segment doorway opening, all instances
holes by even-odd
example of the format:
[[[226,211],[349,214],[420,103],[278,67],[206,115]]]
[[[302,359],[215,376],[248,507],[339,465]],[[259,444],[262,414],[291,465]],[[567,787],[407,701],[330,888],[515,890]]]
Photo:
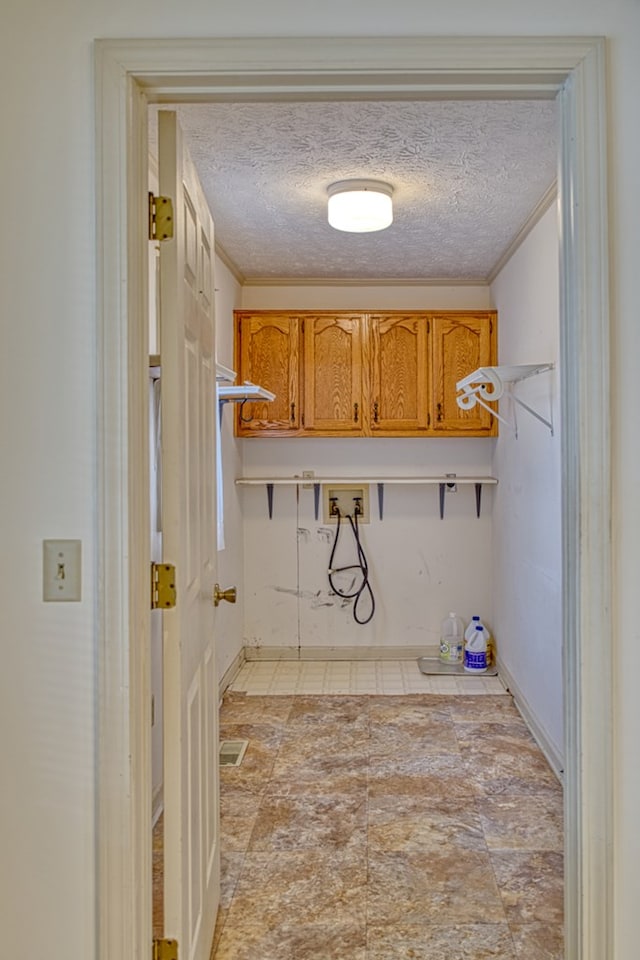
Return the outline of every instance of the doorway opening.
[[[611,684],[597,653],[610,593],[608,410],[608,311],[603,41],[582,38],[504,39],[419,38],[411,40],[328,40],[101,41],[98,46],[98,88],[100,181],[101,461],[102,490],[101,563],[104,594],[100,619],[100,732],[103,748],[100,791],[100,849],[104,854],[114,833],[132,836],[135,842],[115,856],[101,857],[101,948],[120,941],[123,955],[143,955],[150,925],[149,897],[133,903],[120,882],[122,875],[133,877],[149,890],[149,737],[144,723],[149,697],[145,668],[148,621],[143,585],[148,553],[148,534],[130,507],[148,496],[147,472],[141,459],[146,431],[140,374],[147,364],[146,338],[138,319],[146,314],[143,198],[146,194],[146,103],[220,95],[231,96],[297,95],[324,85],[343,97],[366,88],[373,94],[416,95],[486,94],[488,90],[514,96],[543,87],[557,90],[563,115],[560,192],[562,231],[562,398],[564,493],[563,509],[567,855],[567,955],[589,960],[609,955],[611,943]],[[120,790],[106,789],[113,771],[118,771]],[[137,652],[129,637],[142,633],[142,646]]]

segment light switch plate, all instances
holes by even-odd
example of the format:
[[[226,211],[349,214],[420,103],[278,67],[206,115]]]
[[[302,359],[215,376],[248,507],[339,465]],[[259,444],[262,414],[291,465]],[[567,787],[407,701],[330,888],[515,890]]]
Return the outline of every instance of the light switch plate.
[[[81,600],[81,540],[43,540],[43,601],[65,601],[69,602]]]

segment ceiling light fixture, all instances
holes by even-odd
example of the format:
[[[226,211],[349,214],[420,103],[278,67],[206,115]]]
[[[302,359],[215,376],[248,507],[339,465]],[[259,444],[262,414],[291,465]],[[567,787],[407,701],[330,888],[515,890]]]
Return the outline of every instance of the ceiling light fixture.
[[[373,232],[387,228],[393,222],[392,196],[394,190],[388,183],[372,180],[354,179],[340,181],[332,184],[327,188],[328,198],[328,220],[330,225],[337,230],[352,232]]]

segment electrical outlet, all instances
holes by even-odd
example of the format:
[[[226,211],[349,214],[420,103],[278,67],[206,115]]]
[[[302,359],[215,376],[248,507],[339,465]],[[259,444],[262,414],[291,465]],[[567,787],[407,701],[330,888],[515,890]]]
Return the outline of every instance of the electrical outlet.
[[[313,479],[315,476],[315,472],[312,470],[302,470],[302,477],[304,478]],[[302,485],[302,489],[313,489],[314,483],[306,483]]]
[[[43,540],[43,601],[81,601],[81,540]]]

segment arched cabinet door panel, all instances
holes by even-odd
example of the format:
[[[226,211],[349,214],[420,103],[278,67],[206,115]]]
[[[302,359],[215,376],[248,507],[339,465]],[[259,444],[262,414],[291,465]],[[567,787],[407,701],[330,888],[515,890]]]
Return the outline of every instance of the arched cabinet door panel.
[[[301,422],[300,383],[300,321],[297,316],[287,313],[264,313],[236,312],[236,366],[239,385],[247,381],[260,385],[275,394],[275,401],[258,400],[236,405],[236,432],[238,436],[272,435],[277,436],[286,435],[299,430]]]
[[[372,435],[383,435],[390,436],[426,432],[430,425],[428,343],[429,321],[426,313],[388,313],[369,314],[369,337],[371,348],[371,393],[369,411],[370,428]]]
[[[496,314],[492,311],[455,315],[451,313],[433,314],[431,320],[432,426],[437,435],[496,435],[497,420],[479,404],[468,410],[461,409],[456,402],[457,394],[456,383],[479,367],[496,364]]]
[[[304,431],[333,435],[362,435],[363,429],[365,376],[363,351],[364,341],[364,317],[359,314],[337,313],[306,314],[303,321],[303,348],[304,400],[303,423]]]

